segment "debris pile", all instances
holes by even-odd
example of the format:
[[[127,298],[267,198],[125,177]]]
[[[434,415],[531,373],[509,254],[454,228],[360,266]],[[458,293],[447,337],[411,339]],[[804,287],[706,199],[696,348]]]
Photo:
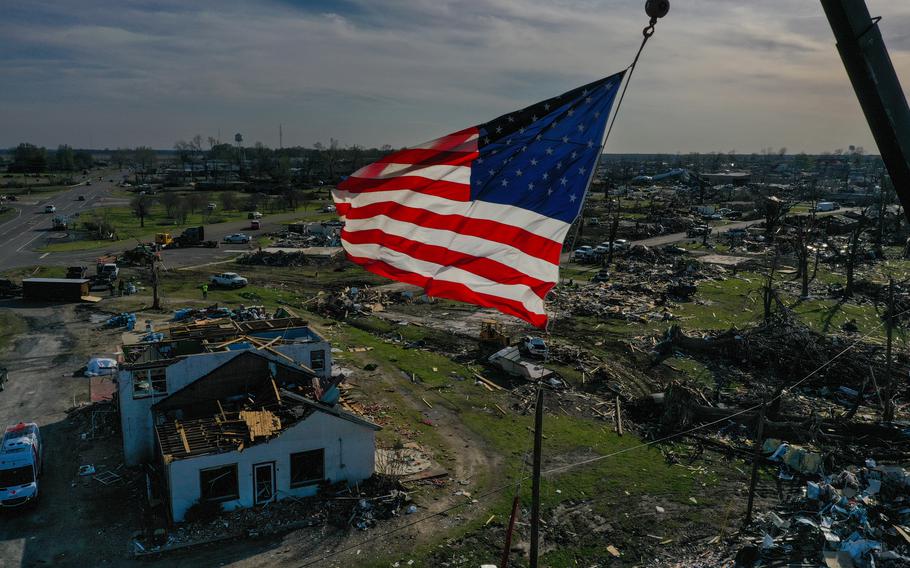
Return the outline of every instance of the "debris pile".
[[[559,286],[553,290],[551,308],[562,318],[573,316],[589,316],[605,319],[615,319],[645,323],[649,321],[668,321],[674,319],[671,309],[674,302],[689,301],[697,291],[697,285],[703,281],[726,278],[727,270],[720,266],[700,263],[691,259],[669,257],[665,254],[646,247],[634,247],[625,262],[617,263],[616,271],[605,277],[606,281],[597,283]]]
[[[366,530],[375,526],[380,521],[404,514],[410,514],[417,511],[417,507],[397,482],[383,476],[375,475],[358,486],[349,487],[322,485],[317,496],[304,498],[289,497],[257,507],[236,509],[228,512],[216,512],[199,519],[182,523],[167,535],[148,535],[132,540],[132,551],[135,556],[148,556],[217,542],[277,534],[310,526],[330,524],[344,528]]]
[[[660,340],[644,340],[639,345],[643,350],[650,351],[655,364],[679,352],[699,360],[720,371],[726,372],[732,367],[744,371],[765,374],[770,370],[770,377],[763,377],[762,381],[785,384],[812,375],[803,385],[828,389],[821,394],[830,398],[843,400],[843,396],[874,389],[870,373],[880,377],[885,375],[884,352],[883,346],[868,342],[861,342],[854,345],[855,339],[842,335],[825,335],[815,331],[796,319],[781,315],[777,315],[768,321],[747,330],[732,329],[695,335],[684,333],[678,325],[671,326]],[[849,357],[839,357],[847,345],[852,345]],[[839,364],[833,365],[826,364],[837,356]],[[841,386],[851,387],[851,391],[840,391]],[[791,349],[798,344],[801,349]]]
[[[136,321],[136,314],[125,312],[110,317],[104,324],[103,328],[121,328],[125,327],[128,331],[132,331],[134,329]]]
[[[221,307],[216,304],[203,308],[182,308],[175,311],[171,321],[179,321],[229,318],[238,321],[242,321],[265,320],[272,319],[273,316],[266,311],[264,306],[245,306],[241,304],[237,308],[233,309],[226,307]]]
[[[379,289],[367,287],[346,287],[340,291],[323,293],[317,295],[313,309],[317,312],[334,318],[343,319],[353,315],[367,315],[374,312],[380,312],[384,310],[385,306],[393,302],[393,297]]]
[[[299,222],[290,224],[286,230],[269,233],[273,240],[273,246],[285,248],[324,247],[335,247],[340,246],[340,234],[343,224],[339,221],[330,221],[326,222],[313,222],[307,223]]]
[[[739,558],[771,564],[784,560],[799,562],[808,559],[829,566],[867,568],[907,566],[910,560],[910,475],[900,466],[878,464],[872,459],[866,459],[863,467],[850,467],[835,474],[816,477],[817,481],[807,481],[802,497],[785,503],[763,516],[750,528],[749,543],[740,550]]]
[[[259,251],[243,256],[236,260],[239,264],[259,266],[290,267],[315,266],[330,264],[334,259],[323,256],[310,255],[304,252],[292,252],[282,251],[272,252]]]

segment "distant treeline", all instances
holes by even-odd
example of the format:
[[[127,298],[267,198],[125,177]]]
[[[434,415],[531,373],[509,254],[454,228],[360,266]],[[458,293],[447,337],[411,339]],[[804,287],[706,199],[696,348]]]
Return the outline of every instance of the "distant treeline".
[[[75,150],[67,145],[61,145],[54,151],[49,151],[43,147],[39,147],[29,143],[21,143],[15,148],[10,150],[9,155],[10,162],[6,167],[7,172],[12,173],[72,172],[91,168],[94,162],[91,152],[84,150]]]

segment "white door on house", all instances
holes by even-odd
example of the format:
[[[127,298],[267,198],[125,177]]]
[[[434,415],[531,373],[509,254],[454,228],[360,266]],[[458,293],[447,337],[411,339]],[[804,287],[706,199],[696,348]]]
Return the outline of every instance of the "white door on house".
[[[255,464],[253,467],[253,475],[255,504],[260,504],[269,502],[273,500],[275,496],[275,466],[274,462]]]

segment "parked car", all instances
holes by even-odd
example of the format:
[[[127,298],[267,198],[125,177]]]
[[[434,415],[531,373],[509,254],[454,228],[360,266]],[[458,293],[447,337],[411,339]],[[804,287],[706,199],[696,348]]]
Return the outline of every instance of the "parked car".
[[[216,210],[217,206],[218,205],[214,202],[209,202],[207,205],[207,209],[208,211],[212,211]]]
[[[85,201],[85,197],[84,195],[80,195],[77,197],[77,201]]]
[[[323,207],[322,211],[326,213],[335,212],[336,212],[336,206],[331,204],[324,207]]]
[[[585,245],[580,247],[573,252],[574,260],[579,263],[590,262],[593,258],[595,253],[593,247]]]
[[[545,359],[548,355],[548,347],[542,338],[533,336],[524,336],[520,344],[520,350],[527,355],[537,358]]]
[[[262,214],[262,213],[257,211],[253,211],[248,213],[248,219],[261,219],[263,215]]]
[[[736,210],[728,212],[725,217],[728,219],[739,219],[743,216],[741,211],[734,211]]]
[[[224,237],[224,242],[234,244],[246,244],[252,241],[250,237],[242,233],[235,233]]]
[[[210,277],[210,281],[213,285],[230,288],[240,288],[245,286],[248,284],[248,280],[236,273],[227,272],[219,274]]]
[[[57,208],[53,205],[46,205],[44,211],[46,213],[55,213]]]

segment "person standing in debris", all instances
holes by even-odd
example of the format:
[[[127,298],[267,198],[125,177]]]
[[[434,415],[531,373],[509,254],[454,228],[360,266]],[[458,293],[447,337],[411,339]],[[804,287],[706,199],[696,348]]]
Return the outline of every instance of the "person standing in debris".
[[[114,297],[115,288],[113,280],[109,282],[109,287],[110,297]]]
[[[207,299],[208,289],[208,285],[207,283],[203,283],[201,287],[202,291],[202,295],[203,299]]]
[[[118,285],[119,296],[121,297],[125,294],[124,293],[125,284],[123,279],[120,279]]]

